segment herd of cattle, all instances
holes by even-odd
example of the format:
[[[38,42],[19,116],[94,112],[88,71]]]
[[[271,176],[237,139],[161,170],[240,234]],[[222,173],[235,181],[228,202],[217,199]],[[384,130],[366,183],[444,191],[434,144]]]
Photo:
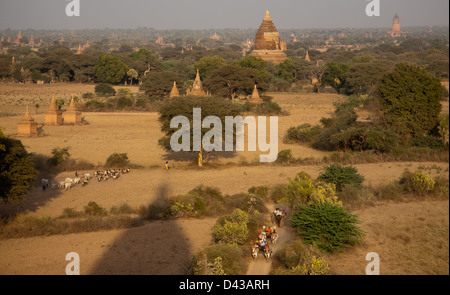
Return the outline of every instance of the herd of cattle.
[[[67,190],[77,185],[85,186],[93,179],[97,180],[98,182],[102,181],[106,181],[109,179],[115,180],[119,178],[121,174],[126,174],[131,172],[131,168],[124,169],[111,169],[98,171],[94,171],[91,175],[90,171],[80,176],[76,171],[73,178],[67,176],[64,180],[56,182],[49,182],[49,180],[44,178],[41,181],[42,186],[42,190],[45,191],[49,186],[53,189],[63,189]]]

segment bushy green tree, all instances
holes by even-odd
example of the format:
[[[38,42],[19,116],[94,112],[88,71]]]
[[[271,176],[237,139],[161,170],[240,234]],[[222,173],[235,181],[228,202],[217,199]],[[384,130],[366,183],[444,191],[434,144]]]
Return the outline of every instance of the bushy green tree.
[[[161,124],[161,130],[164,134],[164,137],[159,140],[159,145],[165,149],[170,151],[170,137],[178,130],[175,128],[171,128],[170,123],[173,118],[177,116],[185,116],[190,121],[190,131],[189,138],[191,151],[193,148],[193,108],[201,108],[201,119],[203,120],[208,116],[216,116],[220,118],[221,122],[225,122],[225,116],[236,116],[240,114],[242,110],[241,106],[230,101],[217,97],[207,97],[185,96],[169,100],[160,108],[159,113],[160,113],[159,120]],[[203,147],[198,153],[198,166],[202,167],[203,159]],[[209,131],[209,128],[201,128],[201,138],[203,138],[204,134]],[[225,128],[222,128],[222,139],[225,140]]]
[[[143,81],[142,85],[140,86],[140,90],[143,90],[147,96],[152,97],[150,96],[155,96],[164,97],[169,95],[173,87],[174,80],[176,82],[179,92],[182,93],[185,91],[184,87],[184,83],[181,79],[177,74],[173,72],[164,71],[162,72],[152,72],[144,77],[142,81]]]
[[[117,84],[123,81],[129,69],[122,61],[119,57],[107,54],[104,54],[99,57],[99,61],[95,69],[95,75],[98,82],[105,83],[110,83]]]
[[[357,216],[352,214],[348,213],[346,209],[340,205],[325,202],[323,203],[313,203],[309,205],[302,205],[293,215],[291,219],[293,225],[298,228],[298,233],[304,240],[307,244],[316,244],[322,250],[327,252],[342,251],[350,245],[358,244],[365,235],[363,231],[358,228],[357,224],[360,223]]]
[[[221,68],[226,65],[226,61],[221,57],[217,56],[205,56],[207,57],[202,57],[199,61],[194,64],[194,69],[198,69],[200,76],[203,80],[207,79],[211,74],[214,71]]]
[[[362,183],[364,180],[364,176],[358,173],[358,169],[356,167],[350,166],[345,167],[338,164],[331,164],[333,165],[323,167],[324,172],[318,176],[318,179],[335,185],[337,190],[340,191],[345,184],[350,184],[357,187],[361,187]]]
[[[0,128],[0,197],[4,202],[20,200],[22,199],[24,194],[29,190],[38,172],[35,168],[34,158],[27,152],[20,140],[13,139],[5,136]]]
[[[442,106],[440,102],[442,94],[442,87],[439,79],[432,77],[427,71],[420,67],[407,64],[398,64],[392,72],[384,76],[379,85],[378,90],[378,98],[380,102],[385,126],[401,135],[406,139],[426,135],[437,125],[439,116]]]
[[[259,73],[251,69],[247,69],[236,66],[232,66],[228,65],[214,71],[208,79],[204,81],[203,85],[208,91],[214,95],[230,98],[235,94],[240,95],[248,95],[252,94],[255,84],[257,87],[260,92],[264,92],[267,86],[263,81]]]

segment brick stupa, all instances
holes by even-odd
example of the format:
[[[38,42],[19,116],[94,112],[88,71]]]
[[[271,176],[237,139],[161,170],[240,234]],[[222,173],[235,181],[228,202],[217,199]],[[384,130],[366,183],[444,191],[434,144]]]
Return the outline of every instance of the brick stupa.
[[[36,136],[38,135],[37,126],[38,125],[35,121],[30,115],[28,105],[26,109],[25,115],[19,122],[17,125],[18,129],[18,131],[17,135],[20,136]]]
[[[255,103],[258,104],[263,102],[263,101],[259,95],[259,93],[257,89],[257,87],[255,84],[253,92],[249,100],[247,100],[251,103]]]
[[[172,90],[171,91],[169,95],[170,98],[174,97],[178,97],[179,96],[179,92],[176,85],[176,81],[174,81]]]
[[[52,95],[52,99],[49,108],[46,112],[45,114],[44,125],[61,125],[63,124],[62,117],[62,112],[57,108],[54,97]]]
[[[256,34],[255,39],[255,48],[250,55],[261,58],[266,61],[276,64],[283,62],[288,56],[283,52],[286,50],[286,42],[280,41],[280,35],[270,17],[269,11],[266,11],[265,17]]]
[[[73,96],[72,97],[69,107],[65,113],[64,114],[64,124],[71,125],[83,124],[82,123],[81,112],[77,109]]]
[[[204,92],[198,69],[197,68],[197,72],[195,80],[193,85],[191,89],[189,91],[188,89],[187,95],[200,96],[207,96],[207,93]]]

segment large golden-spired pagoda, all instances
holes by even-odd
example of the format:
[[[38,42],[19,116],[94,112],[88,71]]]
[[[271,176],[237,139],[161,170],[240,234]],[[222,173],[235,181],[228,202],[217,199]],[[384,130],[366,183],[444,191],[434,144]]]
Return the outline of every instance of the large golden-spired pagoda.
[[[52,99],[49,108],[46,112],[44,118],[44,125],[61,125],[63,124],[62,117],[62,112],[57,108],[55,100],[53,96],[52,95]]]
[[[38,135],[37,126],[38,125],[35,121],[30,115],[28,105],[27,106],[25,116],[21,119],[17,125],[18,129],[18,131],[17,135],[20,136],[36,136]]]
[[[283,52],[287,49],[286,46],[286,42],[280,40],[280,35],[271,19],[269,11],[266,11],[265,17],[256,34],[255,39],[255,50],[249,55],[262,58],[263,60],[277,64],[283,62],[288,56]]]

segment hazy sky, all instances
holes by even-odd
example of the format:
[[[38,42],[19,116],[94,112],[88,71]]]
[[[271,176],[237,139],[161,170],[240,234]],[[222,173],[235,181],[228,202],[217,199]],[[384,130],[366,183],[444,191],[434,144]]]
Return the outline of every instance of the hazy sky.
[[[402,27],[409,26],[420,26],[449,25],[449,0],[380,0],[381,13],[379,17],[368,17],[365,13],[365,8],[370,0],[80,0],[80,16],[68,17],[65,12],[65,8],[70,0],[0,0],[0,30],[9,28],[14,29],[72,29],[95,28],[129,28],[146,27],[158,29],[189,29],[258,28],[268,8],[276,26],[280,29],[323,28],[346,27],[360,28],[373,27],[390,27],[392,23],[392,18],[395,13],[399,14]]]

